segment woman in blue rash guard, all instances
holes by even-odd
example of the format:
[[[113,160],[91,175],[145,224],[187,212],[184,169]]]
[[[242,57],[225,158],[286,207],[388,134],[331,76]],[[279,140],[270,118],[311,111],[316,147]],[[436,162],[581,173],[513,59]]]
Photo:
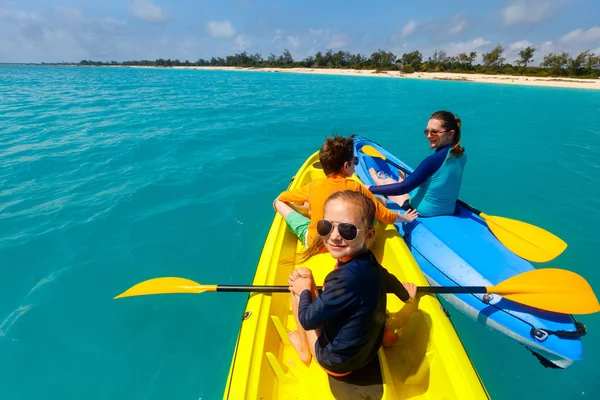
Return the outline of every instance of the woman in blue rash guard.
[[[407,176],[400,170],[398,182],[388,177],[383,177],[372,167],[369,171],[375,185],[368,188],[372,193],[386,196],[406,209],[416,208],[420,216],[427,217],[442,215],[450,215],[454,213],[461,185],[463,173],[467,158],[464,148],[460,146],[461,134],[461,120],[452,113],[447,111],[437,111],[431,115],[424,133],[430,144],[430,149],[435,149],[435,153],[425,158],[413,172]]]

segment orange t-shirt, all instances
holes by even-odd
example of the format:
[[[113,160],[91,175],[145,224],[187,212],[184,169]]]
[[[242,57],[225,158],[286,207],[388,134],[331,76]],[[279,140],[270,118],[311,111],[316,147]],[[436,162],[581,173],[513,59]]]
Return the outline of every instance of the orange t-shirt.
[[[327,177],[316,179],[298,189],[290,190],[284,192],[279,195],[278,199],[283,202],[309,202],[311,213],[311,221],[308,228],[307,239],[307,243],[310,245],[316,236],[316,223],[320,220],[324,218],[324,206],[325,202],[329,196],[336,192],[346,190],[351,190],[363,193],[372,199],[376,206],[376,218],[383,223],[390,224],[395,222],[397,214],[381,204],[369,190],[365,186],[358,182],[347,178],[341,174],[335,174]]]

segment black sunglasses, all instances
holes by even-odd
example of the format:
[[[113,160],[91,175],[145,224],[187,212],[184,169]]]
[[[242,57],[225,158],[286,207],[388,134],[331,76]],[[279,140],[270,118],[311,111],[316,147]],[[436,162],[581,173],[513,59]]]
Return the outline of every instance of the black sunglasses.
[[[340,222],[337,224],[337,228],[340,235],[343,239],[347,241],[351,241],[355,240],[358,234],[357,232],[365,229],[359,229],[354,225],[350,223]],[[321,220],[317,222],[316,229],[318,234],[323,237],[328,236],[333,231],[334,225],[333,221],[325,220]]]
[[[357,166],[359,163],[359,158],[356,156],[354,156],[354,160],[353,161],[355,166]]]

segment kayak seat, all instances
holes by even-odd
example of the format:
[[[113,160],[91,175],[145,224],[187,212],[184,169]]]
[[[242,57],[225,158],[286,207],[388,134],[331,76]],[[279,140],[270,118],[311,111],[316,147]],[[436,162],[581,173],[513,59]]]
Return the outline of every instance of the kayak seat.
[[[434,351],[429,348],[430,344],[430,337],[431,321],[429,315],[420,310],[411,315],[406,323],[405,327],[399,331],[399,339],[392,347],[384,349],[384,353],[387,363],[391,369],[398,371],[397,375],[390,377],[393,380],[396,391],[400,393],[406,393],[407,390],[416,391],[420,391],[427,388],[430,378],[430,368],[436,355]]]

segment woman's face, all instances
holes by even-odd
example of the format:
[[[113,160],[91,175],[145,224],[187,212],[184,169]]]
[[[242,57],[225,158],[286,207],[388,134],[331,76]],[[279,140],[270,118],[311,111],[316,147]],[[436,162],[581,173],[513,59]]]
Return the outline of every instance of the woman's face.
[[[428,122],[426,131],[425,135],[430,145],[430,149],[435,149],[440,148],[448,144],[453,142],[455,130],[447,131],[443,126],[442,121],[435,119],[430,119]]]

